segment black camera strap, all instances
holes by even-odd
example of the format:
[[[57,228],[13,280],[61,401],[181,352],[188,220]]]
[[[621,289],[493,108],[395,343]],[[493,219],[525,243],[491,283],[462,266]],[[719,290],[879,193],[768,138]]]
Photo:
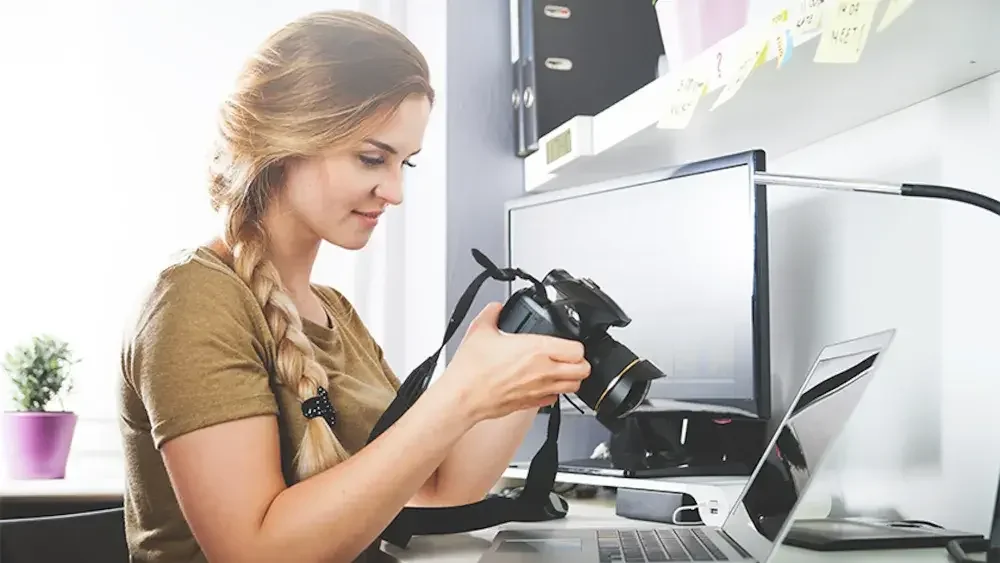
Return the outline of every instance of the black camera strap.
[[[383,540],[404,548],[414,535],[452,534],[484,529],[508,522],[534,522],[559,519],[565,517],[568,507],[563,500],[552,492],[558,463],[557,443],[560,424],[560,411],[557,405],[549,414],[546,439],[531,461],[523,490],[519,495],[511,497],[492,494],[475,503],[450,507],[405,507],[381,535]],[[533,283],[543,297],[545,293],[542,283],[519,269],[499,268],[477,249],[472,249],[473,256],[484,269],[470,284],[460,298],[450,318],[442,343],[436,351],[409,374],[402,383],[396,397],[375,425],[368,439],[369,444],[401,417],[419,398],[428,387],[440,354],[463,321],[479,290],[487,279],[509,282],[520,278]]]

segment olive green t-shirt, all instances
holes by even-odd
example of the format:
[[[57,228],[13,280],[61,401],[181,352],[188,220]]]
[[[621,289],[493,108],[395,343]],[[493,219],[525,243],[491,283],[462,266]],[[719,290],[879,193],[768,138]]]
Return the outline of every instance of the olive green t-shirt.
[[[274,371],[276,347],[261,310],[251,292],[221,257],[204,246],[187,252],[163,269],[141,304],[135,324],[129,328],[122,350],[120,388],[120,421],[126,465],[125,526],[133,562],[156,563],[205,562],[205,558],[184,519],[158,449],[167,441],[180,435],[215,424],[258,415],[277,415],[282,465],[287,484],[295,483],[292,461],[307,424],[296,394],[278,383]],[[394,397],[400,383],[388,366],[379,347],[348,300],[331,287],[313,286],[332,322],[332,328],[303,319],[304,329],[330,379],[329,396],[338,414],[335,432],[349,454],[365,446],[371,429]]]

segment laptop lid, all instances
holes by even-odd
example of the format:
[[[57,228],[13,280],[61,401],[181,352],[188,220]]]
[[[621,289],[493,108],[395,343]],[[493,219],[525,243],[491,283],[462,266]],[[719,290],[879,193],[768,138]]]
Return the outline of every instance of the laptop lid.
[[[791,523],[790,518],[834,441],[842,432],[870,382],[894,336],[895,330],[891,329],[855,339],[826,346],[819,354],[778,428],[723,525],[723,530],[746,550],[757,562],[766,563],[785,536]]]

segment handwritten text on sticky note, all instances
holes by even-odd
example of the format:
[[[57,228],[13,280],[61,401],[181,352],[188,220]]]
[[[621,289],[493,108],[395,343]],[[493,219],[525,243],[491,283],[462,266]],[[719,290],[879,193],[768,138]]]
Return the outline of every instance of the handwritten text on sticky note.
[[[768,41],[761,39],[761,40],[746,44],[748,48],[745,54],[745,58],[742,59],[734,74],[730,77],[711,108],[711,111],[713,111],[731,99],[739,90],[744,84],[754,69],[767,57]]]
[[[822,14],[825,3],[824,0],[800,0],[794,13],[794,18],[791,22],[790,29],[794,42],[799,44],[819,30],[822,18]]]
[[[824,15],[821,38],[813,61],[819,63],[841,63],[850,64],[858,62],[866,44],[878,4],[878,0],[839,0],[832,6],[828,7]]]
[[[663,113],[658,123],[658,128],[665,129],[685,129],[689,124],[701,99],[707,91],[706,81],[696,74],[682,77],[673,84],[667,94],[666,105]]]

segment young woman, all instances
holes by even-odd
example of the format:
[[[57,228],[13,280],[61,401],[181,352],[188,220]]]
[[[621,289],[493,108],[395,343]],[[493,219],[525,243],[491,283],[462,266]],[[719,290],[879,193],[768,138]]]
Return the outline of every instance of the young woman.
[[[127,464],[126,531],[134,562],[361,561],[396,514],[406,505],[457,505],[481,499],[498,479],[540,407],[576,390],[590,371],[578,342],[538,336],[502,334],[496,327],[499,304],[491,304],[477,316],[442,376],[392,428],[365,447],[371,429],[400,385],[354,308],[338,291],[310,282],[310,272],[322,240],[350,250],[364,247],[387,206],[401,204],[403,170],[419,150],[433,100],[425,59],[405,37],[385,23],[360,13],[336,11],[313,14],[276,31],[250,60],[221,112],[220,145],[210,183],[211,202],[227,218],[223,236],[189,252],[160,273],[125,344],[122,355],[121,422]],[[310,411],[327,397],[337,413],[332,423]]]

